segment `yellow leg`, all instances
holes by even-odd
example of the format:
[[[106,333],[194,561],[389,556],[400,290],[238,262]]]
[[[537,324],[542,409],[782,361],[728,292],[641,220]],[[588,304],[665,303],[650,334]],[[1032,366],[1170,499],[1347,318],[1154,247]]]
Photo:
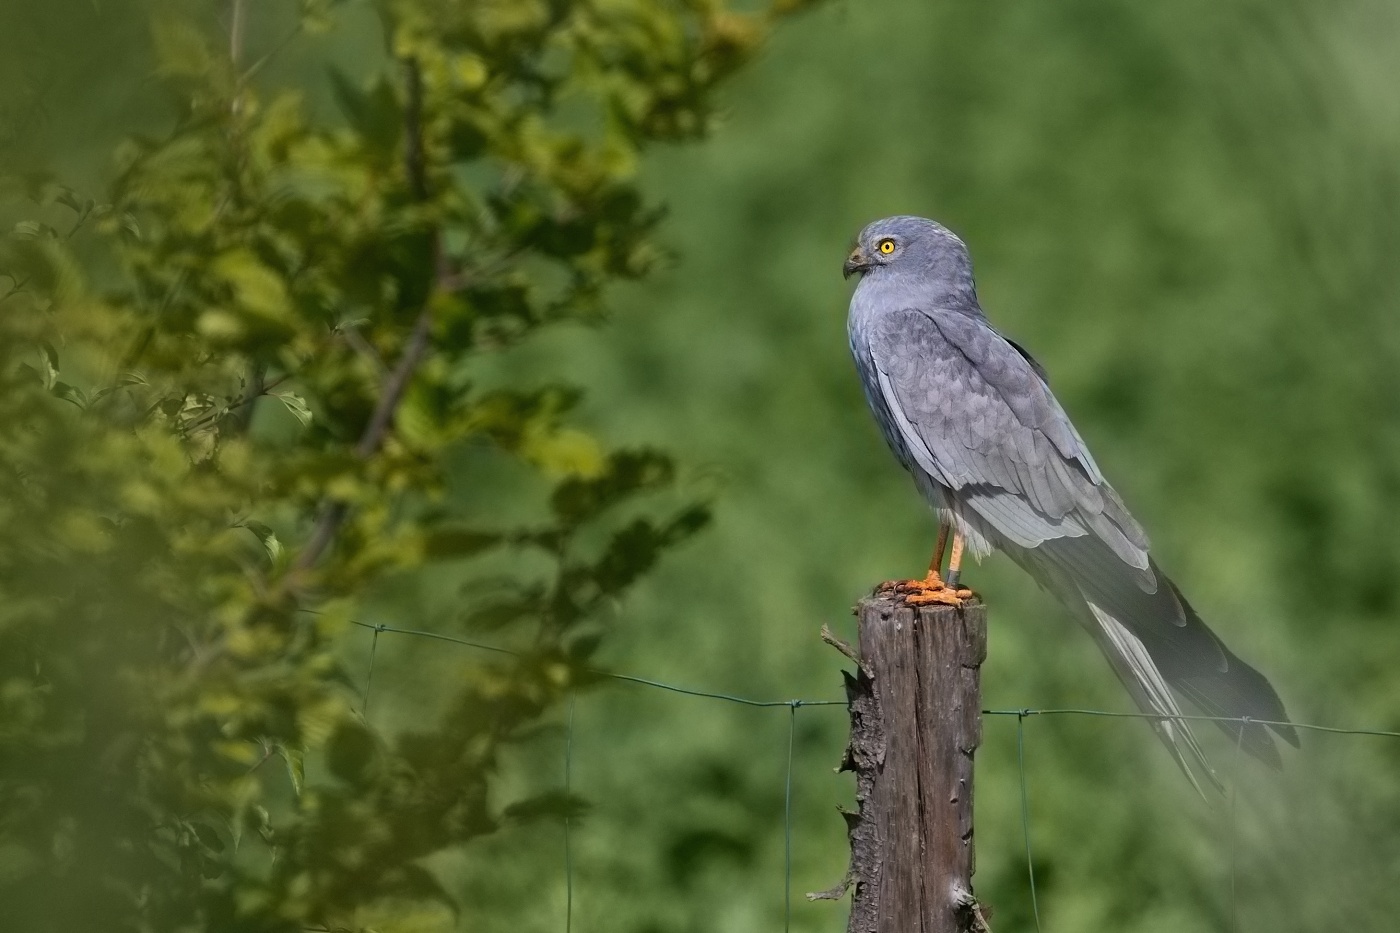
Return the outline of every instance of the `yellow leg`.
[[[954,531],[952,535],[952,555],[950,559],[949,582],[945,583],[940,574],[942,560],[947,549],[949,530],[948,526],[940,524],[939,534],[926,576],[921,580],[899,580],[883,586],[883,590],[901,595],[911,605],[922,605],[934,603],[960,606],[965,599],[973,595],[970,590],[956,587],[951,581],[955,580],[957,570],[960,566],[964,546],[962,536]]]
[[[957,589],[964,549],[964,537],[960,534],[954,531],[951,555],[949,561],[949,568],[947,580],[947,584],[950,588]]]
[[[931,589],[940,588],[943,584],[940,574],[943,558],[945,552],[949,530],[947,525],[940,523],[935,549],[928,568],[928,572],[923,582]]]

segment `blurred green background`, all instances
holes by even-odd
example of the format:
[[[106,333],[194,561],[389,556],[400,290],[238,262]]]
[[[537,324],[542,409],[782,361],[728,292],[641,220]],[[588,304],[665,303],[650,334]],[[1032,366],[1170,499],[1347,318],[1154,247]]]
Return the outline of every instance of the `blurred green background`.
[[[1270,676],[1297,721],[1400,730],[1397,580],[1400,557],[1400,7],[1377,0],[1250,2],[844,0],[785,24],[758,62],[726,89],[723,124],[705,145],[656,153],[646,168],[649,189],[669,206],[666,234],[677,259],[649,281],[613,292],[609,324],[556,331],[492,362],[503,373],[563,376],[585,387],[584,425],[612,441],[666,446],[716,498],[716,521],[620,606],[601,661],[611,670],[762,699],[839,697],[841,659],[816,637],[823,621],[850,635],[850,606],[879,580],[921,571],[934,525],[875,431],[847,357],[840,264],[853,233],[879,215],[916,212],[942,220],[969,243],[988,316],[1045,364],[1057,394],[1192,602],[1234,649]],[[1281,777],[1233,758],[1228,743],[1205,736],[1224,776],[1240,780],[1236,805],[1203,806],[1140,722],[1066,717],[1026,721],[1026,764],[1041,920],[1046,931],[1391,930],[1400,904],[1400,740],[1309,734]],[[594,806],[572,829],[573,930],[772,932],[783,924],[784,783],[790,715],[616,683],[579,695],[574,712],[571,786]],[[991,606],[991,644],[983,681],[987,706],[1131,708],[1088,638],[1009,564],[996,557],[967,575]],[[566,890],[562,828],[547,822],[498,833],[433,866],[461,901],[463,930],[562,931]],[[795,715],[793,930],[844,930],[845,907],[800,898],[839,880],[847,859],[839,804],[850,804],[851,780],[835,773],[846,726],[839,708],[804,708]],[[998,932],[1032,929],[1012,719],[989,719],[978,758],[976,887]],[[78,68],[33,157],[100,179],[114,131],[129,129],[148,90],[101,79],[123,67],[119,35]],[[383,635],[374,670],[375,717],[408,721],[454,671],[454,648]],[[372,621],[444,631],[459,614],[457,580],[440,572],[394,589]],[[512,758],[497,792],[505,798],[563,782],[564,720]],[[370,633],[351,632],[345,655],[363,677]],[[466,461],[459,496],[490,495],[473,487]],[[351,30],[330,38],[354,54]]]

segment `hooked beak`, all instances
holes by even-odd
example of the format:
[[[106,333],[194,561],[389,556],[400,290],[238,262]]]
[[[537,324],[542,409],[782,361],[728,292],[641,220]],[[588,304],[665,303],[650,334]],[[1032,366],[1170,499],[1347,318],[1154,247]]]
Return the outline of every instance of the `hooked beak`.
[[[871,264],[861,247],[856,246],[843,264],[843,278],[849,279],[852,274],[863,273],[869,269]]]

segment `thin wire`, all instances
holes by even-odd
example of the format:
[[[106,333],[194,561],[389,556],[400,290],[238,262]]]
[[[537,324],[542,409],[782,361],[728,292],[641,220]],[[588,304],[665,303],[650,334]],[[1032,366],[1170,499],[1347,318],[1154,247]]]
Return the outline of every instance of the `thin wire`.
[[[680,694],[705,698],[717,699],[753,707],[782,707],[796,704],[804,706],[847,706],[846,700],[789,700],[761,701],[728,694],[711,692],[681,687],[639,677],[589,669],[590,673],[617,680],[654,687]]]
[[[351,624],[381,632],[410,635],[446,641],[486,651],[520,657],[520,652],[439,633],[426,631],[402,629],[381,624],[376,625],[355,620],[349,620]],[[309,613],[314,610],[301,610]]]
[[[804,703],[799,700],[789,702],[789,739],[785,785],[784,820],[784,859],[785,875],[784,898],[784,932],[788,933],[791,928],[792,845],[792,803],[793,767],[797,709]]]
[[[1241,722],[1231,761],[1231,789],[1229,806],[1230,894],[1231,930],[1235,933],[1239,931],[1239,919],[1236,886],[1237,854],[1237,827],[1236,804],[1238,793],[1239,767],[1239,759],[1243,738],[1249,722],[1248,717],[1244,717]]]
[[[985,709],[980,712],[986,716],[1077,715],[1111,718],[1143,719],[1158,721],[1189,721],[1222,722],[1284,727],[1337,734],[1400,738],[1400,731],[1336,727],[1301,722],[1265,720],[1251,717],[1230,717],[1186,714],[1172,715],[1152,713],[1112,711],[1075,708],[1023,708],[1019,709]],[[782,707],[797,703],[803,706],[847,706],[845,700],[780,700],[766,701],[678,686],[637,676],[587,668],[589,674],[615,680],[653,687],[680,694],[721,700],[754,707]],[[349,620],[353,624],[379,633],[386,632],[436,639],[490,652],[520,657],[522,652],[431,631],[404,629],[386,625]],[[321,614],[315,610],[302,609],[304,613]]]
[[[763,701],[727,694],[683,687],[636,676],[611,672],[594,668],[584,668],[586,673],[609,679],[653,687],[684,695],[716,699],[753,707],[784,707],[796,702],[804,706],[846,706],[845,700],[785,700]],[[351,619],[352,624],[379,632],[386,632],[430,638],[449,642],[473,648],[516,657],[522,656],[522,652],[434,632],[404,629],[383,625],[375,625]]]
[[[371,688],[378,642],[380,633],[385,630],[383,625],[373,626],[373,635],[365,687],[363,693],[361,715],[367,722]]]
[[[1022,711],[1017,718],[1017,754],[1020,788],[1023,835],[1025,844],[1027,868],[1031,900],[1037,933],[1041,932],[1041,922],[1039,912],[1034,873],[1027,785],[1024,754],[1024,728],[1025,714],[1031,711]]]
[[[571,933],[573,892],[573,870],[571,840],[571,827],[568,807],[572,805],[570,800],[566,800],[564,822],[564,839],[566,882],[566,933]],[[570,798],[571,788],[572,753],[574,734],[574,714],[577,695],[571,692],[567,723],[564,774],[564,789],[566,798]]]
[[[981,711],[984,716],[1014,716],[1075,715],[1160,721],[1248,723],[1259,725],[1285,727],[1336,734],[1400,738],[1400,731],[1337,727],[1301,722],[1240,717],[1111,711],[1076,708],[1024,708],[1020,709],[985,709]],[[845,700],[759,700],[728,694],[683,687],[632,675],[621,674],[594,668],[585,668],[585,672],[599,677],[653,687],[684,695],[716,699],[753,707],[783,707],[796,702],[803,706],[835,707],[848,705]],[[404,629],[386,625],[349,620],[353,624],[373,631],[409,635],[446,641],[481,650],[518,657],[522,652],[430,631]],[[316,610],[303,609],[299,611],[317,614]]]

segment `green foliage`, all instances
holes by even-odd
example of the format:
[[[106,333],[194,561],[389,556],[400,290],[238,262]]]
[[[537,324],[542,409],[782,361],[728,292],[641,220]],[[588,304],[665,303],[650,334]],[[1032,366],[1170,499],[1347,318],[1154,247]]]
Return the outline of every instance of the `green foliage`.
[[[941,217],[969,240],[989,313],[1047,366],[1059,396],[1193,603],[1239,653],[1268,673],[1299,720],[1396,728],[1400,371],[1396,6],[1381,1],[1145,4],[1131,0],[845,0],[786,24],[721,96],[691,90],[732,60],[722,51],[688,71],[708,35],[743,38],[760,19],[709,20],[711,5],[594,0],[577,32],[540,41],[539,16],[579,5],[490,2],[413,7],[402,42],[480,49],[423,59],[427,198],[417,199],[403,166],[406,79],[374,3],[248,3],[240,67],[229,67],[229,3],[10,2],[0,2],[0,153],[4,266],[35,276],[0,305],[0,509],[0,929],[279,928],[562,930],[566,890],[560,818],[572,817],[573,930],[768,932],[782,927],[788,708],[754,709],[625,684],[579,692],[571,734],[572,780],[564,793],[560,694],[593,682],[584,665],[762,699],[838,696],[840,659],[814,637],[878,579],[920,570],[932,524],[871,425],[844,347],[841,260],[850,235],[875,215],[911,211]],[[1399,746],[1385,739],[1309,736],[1279,777],[1244,762],[1236,810],[1204,809],[1140,722],[1028,719],[1026,757],[1040,915],[1045,931],[1391,930],[1399,907],[1388,869],[1400,859]],[[1130,708],[1093,646],[1012,568],[996,558],[968,573],[992,607],[988,705]],[[802,900],[844,870],[841,709],[802,707],[795,716],[793,930],[844,930],[842,906]],[[1012,720],[989,719],[978,758],[976,883],[996,931],[1031,930]],[[439,228],[453,275],[385,443],[366,463],[353,451],[410,339],[432,277],[422,240]],[[709,530],[620,591],[609,553],[647,555],[697,497],[694,472],[649,466],[657,443],[722,488]],[[327,494],[354,506],[331,551],[298,569]],[[498,643],[525,653],[518,663],[435,640],[372,631],[377,623]],[[431,774],[475,774],[476,742],[487,746],[488,782],[463,779],[444,808]],[[627,221],[590,234],[564,208],[576,196]],[[409,860],[475,816],[489,817],[493,831]],[[670,145],[692,103],[691,125],[723,125],[705,146]],[[499,98],[485,83],[485,58],[517,61]],[[667,142],[627,164],[628,138],[640,126]],[[588,39],[587,67],[558,84],[567,48]],[[350,899],[353,915],[312,919],[310,900]],[[567,133],[588,150],[579,176],[564,172]],[[600,167],[615,187],[569,195]],[[1232,748],[1202,735],[1227,780]],[[653,273],[599,297],[594,284]],[[566,573],[594,578],[556,599]],[[206,185],[192,201],[155,188]]]
[[[742,14],[715,3],[386,0],[377,7],[380,53],[331,66],[314,36],[354,17],[351,4],[305,0],[295,15],[233,0],[230,48],[220,38],[224,4],[74,9],[65,27],[37,6],[15,22],[61,44],[64,29],[150,26],[141,61],[167,100],[164,118],[129,128],[105,194],[90,197],[41,172],[6,179],[4,210],[15,218],[0,247],[0,674],[0,911],[5,929],[236,930],[423,930],[453,927],[457,905],[423,861],[511,823],[578,815],[579,800],[550,790],[504,807],[491,793],[500,756],[580,683],[613,604],[667,551],[706,525],[706,506],[685,500],[670,457],[651,450],[610,450],[569,422],[577,390],[526,374],[484,385],[482,360],[563,324],[598,320],[607,284],[644,275],[662,254],[653,237],[662,212],[637,186],[637,166],[649,144],[698,140],[712,123],[715,86],[750,56],[782,9]],[[340,644],[369,599],[427,566],[495,560],[497,595],[471,597],[460,624],[492,629],[521,655],[466,669],[440,715],[388,730],[366,719]],[[487,447],[500,453],[527,515],[468,508],[445,494],[452,462]],[[50,45],[20,60],[6,115],[41,106]],[[310,104],[304,86],[269,77],[291,57],[326,72],[337,113]],[[263,16],[288,32],[245,39],[246,18]],[[29,133],[17,118],[3,144],[21,154]]]

